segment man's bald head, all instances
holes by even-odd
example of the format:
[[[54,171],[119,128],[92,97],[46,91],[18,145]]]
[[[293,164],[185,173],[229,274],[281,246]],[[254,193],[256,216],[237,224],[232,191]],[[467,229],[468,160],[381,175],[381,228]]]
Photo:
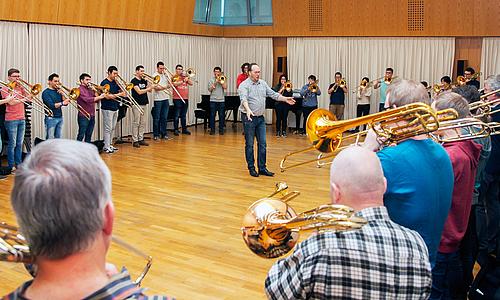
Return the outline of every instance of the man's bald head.
[[[386,186],[386,181],[383,174],[383,170],[379,159],[375,153],[362,147],[349,147],[338,154],[332,163],[330,176],[332,201],[351,206],[356,209],[361,207],[363,208],[383,205],[383,196]]]

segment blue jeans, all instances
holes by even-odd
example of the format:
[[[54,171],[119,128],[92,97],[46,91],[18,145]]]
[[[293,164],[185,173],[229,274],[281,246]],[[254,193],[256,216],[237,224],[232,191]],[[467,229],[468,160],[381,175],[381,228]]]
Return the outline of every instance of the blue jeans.
[[[174,130],[178,130],[179,117],[180,118],[181,118],[182,131],[187,131],[186,118],[187,111],[188,107],[188,99],[184,99],[185,103],[181,102],[183,101],[179,99],[174,99],[173,98],[175,111],[174,116]]]
[[[441,299],[449,299],[448,280],[448,271],[450,262],[452,257],[456,255],[457,250],[452,253],[437,253],[435,266],[432,269],[432,287],[431,294],[429,298],[430,300]]]
[[[224,124],[224,120],[225,114],[224,116],[225,106],[225,102],[214,102],[210,101],[210,126],[211,132],[215,132],[215,119],[216,113],[218,113],[219,119],[219,133],[223,133]]]
[[[8,156],[8,164],[10,168],[12,168],[20,165],[22,161],[22,146],[24,138],[25,128],[25,122],[24,118],[19,120],[7,121],[4,122],[9,137],[8,150],[7,154]]]
[[[264,116],[252,116],[252,122],[248,119],[246,114],[242,114],[242,120],[244,124],[245,146],[245,155],[249,171],[250,170],[255,170],[254,145],[254,138],[258,139],[257,140],[258,148],[258,169],[261,171],[266,170],[266,127],[265,120]]]
[[[51,117],[45,117],[46,133],[46,139],[60,138],[62,137],[63,123],[63,118],[61,117],[57,118]]]
[[[166,100],[158,101],[154,101],[153,127],[153,131],[154,137],[159,137],[159,133],[163,138],[167,135],[166,131],[167,125],[167,121],[169,110],[169,101],[167,98]]]
[[[86,117],[80,116],[78,116],[78,123],[79,129],[78,133],[77,138],[78,141],[82,141],[85,136],[85,142],[90,143],[91,141],[91,137],[93,133],[95,122],[95,117],[91,117],[89,121]]]

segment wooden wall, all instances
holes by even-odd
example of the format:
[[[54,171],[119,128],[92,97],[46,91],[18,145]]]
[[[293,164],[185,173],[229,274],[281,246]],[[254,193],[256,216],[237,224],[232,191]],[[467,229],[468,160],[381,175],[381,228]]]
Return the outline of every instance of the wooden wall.
[[[243,37],[338,36],[454,36],[459,37],[500,36],[500,0],[458,0],[451,2],[439,0],[387,0],[371,1],[353,0],[349,1],[331,0],[273,0],[274,26],[231,27],[227,28],[193,24],[193,15],[196,0],[175,1],[171,0],[138,0],[134,1],[116,0],[0,0],[0,20],[99,27],[208,36]],[[409,3],[422,5],[422,30],[408,30]],[[310,30],[309,3],[316,3],[321,7],[322,21],[322,30]]]
[[[197,25],[193,23],[195,0],[176,1],[168,0],[140,0],[134,1],[116,0],[0,0],[0,20],[80,26],[110,28],[120,29],[195,35],[221,37],[223,33],[223,27]]]
[[[465,68],[470,67],[474,68],[477,73],[481,70],[481,60],[482,42],[482,38],[478,37],[458,37],[455,41],[455,54],[454,63],[453,78],[455,79],[457,76],[457,60],[466,60],[467,64],[463,67]]]

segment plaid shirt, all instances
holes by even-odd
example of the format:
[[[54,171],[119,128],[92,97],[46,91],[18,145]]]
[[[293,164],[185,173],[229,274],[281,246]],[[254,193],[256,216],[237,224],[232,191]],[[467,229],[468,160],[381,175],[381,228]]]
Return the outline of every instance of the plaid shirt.
[[[431,289],[431,271],[428,250],[421,236],[416,232],[401,226],[391,221],[386,208],[382,206],[369,208],[360,211],[353,215],[368,219],[368,224],[364,225],[360,230],[335,233],[329,232],[313,235],[303,242],[297,245],[293,254],[276,262],[270,270],[265,283],[266,293],[269,299],[427,299]]]
[[[142,292],[148,289],[141,289],[131,282],[129,271],[123,268],[121,272],[113,277],[108,281],[107,285],[84,299],[85,300],[102,300],[125,299],[137,299],[146,300],[150,299],[159,300],[176,300],[172,298],[160,296],[145,296]],[[23,295],[26,290],[33,282],[33,280],[23,284],[16,290],[2,299],[8,300],[30,300]]]

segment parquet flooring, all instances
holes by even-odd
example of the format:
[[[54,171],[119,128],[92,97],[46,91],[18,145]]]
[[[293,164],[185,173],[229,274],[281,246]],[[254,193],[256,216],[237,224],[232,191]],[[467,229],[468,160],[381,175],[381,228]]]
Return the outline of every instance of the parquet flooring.
[[[311,147],[307,138],[289,133],[289,138],[276,138],[275,126],[267,125],[267,157],[268,169],[276,173],[274,177],[251,177],[247,171],[244,155],[244,141],[241,124],[234,128],[228,123],[225,135],[210,136],[201,126],[188,128],[193,134],[189,136],[183,135],[158,142],[149,139],[150,147],[133,148],[131,144],[118,145],[119,151],[112,155],[106,154],[100,155],[111,169],[113,184],[113,198],[116,210],[114,234],[153,257],[154,261],[151,269],[143,281],[143,287],[149,287],[148,295],[159,294],[171,296],[179,299],[265,299],[264,283],[268,270],[276,260],[262,259],[252,253],[243,242],[240,230],[243,214],[253,202],[270,194],[278,181],[285,181],[291,189],[302,193],[289,204],[298,212],[314,208],[329,201],[329,167],[318,169],[315,165],[303,166],[283,173],[279,173],[279,161],[289,152]],[[0,262],[0,294],[7,294],[30,277],[20,264]],[[108,253],[107,261],[115,264],[119,268],[126,266],[136,278],[147,262],[116,246],[112,246]],[[0,181],[0,220],[16,225],[9,199],[14,177],[10,176],[7,180]],[[318,152],[312,151],[299,157],[301,161],[316,157]]]

